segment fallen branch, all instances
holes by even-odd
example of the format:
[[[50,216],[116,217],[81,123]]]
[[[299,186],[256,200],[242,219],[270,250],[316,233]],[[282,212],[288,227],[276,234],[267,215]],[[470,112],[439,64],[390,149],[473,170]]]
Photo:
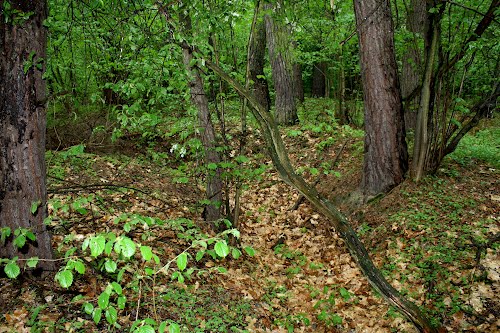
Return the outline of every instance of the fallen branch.
[[[207,59],[200,61],[211,69],[241,94],[249,103],[252,107],[252,112],[260,127],[274,165],[284,182],[295,188],[316,207],[317,211],[325,215],[345,242],[352,257],[373,288],[381,294],[387,302],[392,305],[407,318],[422,332],[438,332],[415,304],[407,300],[394,288],[389,284],[380,271],[376,268],[364,246],[357,236],[354,230],[343,214],[328,200],[320,195],[315,188],[311,186],[300,176],[296,172],[291,163],[277,126],[270,113],[264,109],[249,90],[244,88],[239,82],[230,76],[218,66]]]

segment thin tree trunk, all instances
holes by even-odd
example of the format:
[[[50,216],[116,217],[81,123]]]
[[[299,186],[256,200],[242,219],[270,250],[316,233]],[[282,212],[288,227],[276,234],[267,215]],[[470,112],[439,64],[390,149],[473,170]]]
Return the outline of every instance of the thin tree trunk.
[[[418,181],[426,174],[426,159],[429,152],[429,130],[428,126],[431,98],[431,93],[435,61],[437,55],[439,35],[439,31],[438,22],[435,20],[432,25],[432,34],[429,51],[427,53],[426,66],[420,96],[420,104],[417,116],[417,121],[415,135],[415,139],[412,166],[412,175],[415,180]]]
[[[339,106],[337,112],[337,117],[341,125],[346,125],[350,124],[350,119],[346,103],[346,93],[345,76],[345,72],[343,56],[343,46],[341,46],[339,57],[339,81],[338,86],[339,92],[338,96]]]
[[[249,74],[249,78],[252,82],[252,89],[258,101],[268,110],[270,110],[271,101],[269,93],[268,83],[264,75],[264,69],[266,45],[266,31],[263,16],[260,12],[261,12],[262,3],[259,1],[254,10],[254,16],[252,26],[252,32],[250,36],[248,50],[248,57],[247,61]]]
[[[279,20],[280,9],[284,5],[277,2],[275,5],[267,4],[263,8],[274,13],[276,17],[272,17],[269,13],[265,15],[266,36],[273,78],[274,86],[276,94],[275,101],[275,105],[276,119],[279,124],[290,125],[298,122],[297,110],[295,100],[295,96],[293,68],[293,63],[290,42],[290,33],[283,24]]]
[[[208,99],[205,92],[202,78],[198,68],[191,65],[193,58],[192,49],[184,46],[182,51],[184,64],[191,76],[190,87],[191,98],[192,102],[197,108],[201,139],[204,148],[205,160],[205,166],[207,166],[206,183],[206,198],[211,202],[205,207],[204,214],[204,219],[208,222],[214,222],[218,220],[222,217],[220,209],[222,202],[222,195],[223,183],[221,179],[221,171],[218,166],[221,160],[216,148],[216,144],[215,133],[210,114]],[[180,19],[184,26],[185,33],[191,33],[191,20],[189,15],[182,14]],[[217,165],[217,168],[208,168],[208,165]],[[210,227],[215,230],[217,229],[214,224],[210,224]]]
[[[303,103],[304,101],[304,90],[302,74],[302,67],[299,63],[295,62],[294,62],[293,66],[294,84],[294,88],[296,101],[300,102],[298,103]]]
[[[0,23],[0,190],[0,227],[10,227],[12,231],[19,228],[27,228],[35,234],[37,241],[28,241],[21,250],[12,244],[13,236],[9,237],[5,244],[0,244],[0,257],[10,258],[17,256],[21,258],[38,257],[42,259],[52,259],[51,237],[43,222],[47,214],[46,205],[47,199],[45,179],[46,175],[45,162],[45,137],[46,121],[44,108],[46,89],[42,75],[45,68],[46,50],[46,30],[43,26],[43,22],[47,15],[47,5],[45,0],[10,2],[12,8],[27,14],[26,18],[17,23],[11,22],[15,13],[7,23],[2,15]],[[54,270],[54,261],[41,261],[38,266],[44,270]],[[4,7],[4,1],[0,1],[0,8]]]
[[[311,91],[312,97],[325,97],[326,91],[326,75],[327,63],[323,61],[315,63],[313,66],[312,83]]]
[[[401,98],[400,93],[394,47],[392,19],[389,0],[355,0],[354,5],[359,39],[361,70],[364,96],[365,122],[365,144],[363,180],[361,186],[364,194],[365,200],[380,193],[385,193],[403,181],[408,167],[408,158]]]

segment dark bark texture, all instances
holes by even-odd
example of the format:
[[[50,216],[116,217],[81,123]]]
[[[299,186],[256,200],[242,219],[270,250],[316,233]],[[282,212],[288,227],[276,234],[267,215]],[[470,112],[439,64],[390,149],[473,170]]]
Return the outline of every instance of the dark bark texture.
[[[193,55],[192,49],[188,46],[184,44],[183,49],[183,58],[184,64],[191,77],[190,85],[191,101],[198,111],[198,116],[201,139],[204,148],[205,160],[205,165],[207,166],[212,163],[219,164],[221,160],[219,154],[216,149],[217,147],[214,127],[211,120],[208,99],[205,92],[203,80],[197,67],[191,66]],[[222,195],[223,183],[221,179],[221,171],[218,167],[214,170],[207,170],[206,181],[206,198],[212,202],[205,207],[203,215],[205,221],[212,222],[219,220],[222,216],[220,207],[222,202]],[[181,15],[181,20],[184,26],[184,32],[188,34],[192,32],[190,15]],[[216,224],[211,224],[210,228],[217,230]]]
[[[267,14],[265,16],[266,35],[275,91],[276,92],[275,103],[276,120],[279,124],[290,125],[298,122],[297,110],[295,100],[294,75],[291,47],[290,33],[279,19],[280,12],[279,8],[283,8],[283,4],[277,3],[273,5],[269,4],[265,4],[264,8],[275,15]]]
[[[362,185],[365,199],[388,191],[403,181],[408,165],[408,157],[402,107],[395,56],[393,36],[393,29],[390,5],[388,0],[381,1],[373,0],[354,0],[355,12],[358,31],[365,114],[365,138],[364,169]]]
[[[264,76],[264,70],[266,46],[266,35],[265,24],[262,16],[259,14],[260,10],[260,6],[255,9],[257,11],[254,31],[249,42],[248,58],[248,64],[249,78],[253,83],[251,85],[251,89],[259,102],[266,110],[270,111],[271,102],[267,80]]]
[[[312,84],[311,93],[313,97],[325,97],[326,93],[326,78],[327,62],[318,62],[313,65]]]
[[[44,154],[45,154],[45,136],[46,122],[44,106],[45,96],[45,83],[42,78],[46,53],[46,30],[42,24],[47,14],[47,8],[45,0],[12,2],[11,8],[21,12],[34,12],[27,19],[16,16],[16,12],[2,13],[0,24],[0,189],[0,225],[9,227],[13,230],[20,228],[30,229],[36,236],[36,242],[28,241],[21,250],[13,246],[11,236],[5,244],[0,244],[0,257],[14,257],[27,258],[36,256],[45,259],[52,259],[51,238],[43,222],[47,214],[46,205],[47,198],[45,178],[46,174]],[[44,270],[54,270],[54,261],[41,261],[38,267]],[[32,214],[31,209],[33,203],[38,203],[38,209]],[[0,1],[0,8],[4,8],[4,1]],[[7,23],[4,15],[8,15],[9,19]]]

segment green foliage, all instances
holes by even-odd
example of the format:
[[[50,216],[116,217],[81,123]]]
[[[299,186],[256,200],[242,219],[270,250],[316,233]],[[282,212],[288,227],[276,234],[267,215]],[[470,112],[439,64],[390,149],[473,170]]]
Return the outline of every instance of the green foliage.
[[[495,168],[500,168],[500,128],[491,127],[491,128],[484,129],[479,131],[473,135],[467,135],[462,139],[457,148],[450,156],[450,158],[463,165],[471,164],[475,160],[485,162]]]
[[[2,4],[2,8],[1,12],[3,15],[4,24],[21,25],[26,21],[30,19],[30,17],[35,13],[32,11],[24,12],[21,10],[12,7],[12,6],[11,2],[7,1],[3,1]],[[26,75],[26,70],[25,73]]]

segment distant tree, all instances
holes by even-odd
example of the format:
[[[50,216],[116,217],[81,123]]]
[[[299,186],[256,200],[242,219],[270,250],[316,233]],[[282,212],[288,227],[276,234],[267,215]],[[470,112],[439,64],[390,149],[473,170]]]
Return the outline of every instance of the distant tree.
[[[47,14],[46,0],[20,1],[0,0],[0,82],[0,219],[1,227],[8,227],[12,230],[23,228],[30,230],[36,237],[34,241],[29,239],[21,249],[14,246],[12,236],[7,239],[5,244],[0,244],[0,257],[37,257],[52,260],[51,238],[44,223],[47,212],[46,207],[47,199],[45,177],[45,133],[46,123],[44,106],[46,96],[45,85],[42,75],[45,68],[46,32],[43,22]],[[54,270],[53,261],[42,261],[38,266],[44,270]]]
[[[221,210],[223,186],[223,182],[221,176],[221,170],[219,166],[221,159],[217,149],[215,132],[210,113],[208,99],[205,91],[203,79],[197,66],[193,66],[193,49],[184,43],[182,52],[184,64],[190,76],[190,81],[189,85],[192,103],[197,109],[201,140],[204,148],[205,160],[205,166],[207,167],[206,180],[206,199],[210,201],[205,207],[204,212],[204,217],[205,221],[209,222],[211,228],[216,229],[218,228],[212,223],[222,218]],[[186,8],[182,7],[179,10],[179,20],[183,28],[183,33],[188,37],[192,32],[192,28],[191,17],[185,12]]]
[[[392,21],[390,4],[388,0],[356,0],[354,1],[360,52],[360,58],[364,98],[365,120],[364,167],[363,171],[362,189],[366,198],[388,191],[403,181],[408,165],[408,158],[403,115],[394,47]]]
[[[311,91],[312,97],[326,97],[326,89],[327,73],[328,63],[324,61],[315,63],[313,66],[312,83]]]
[[[266,29],[262,9],[263,5],[262,1],[257,1],[254,11],[254,19],[252,32],[250,36],[248,55],[248,76],[252,83],[251,88],[256,98],[265,109],[270,110],[271,102],[267,80],[264,75],[265,56],[266,48]]]
[[[294,74],[292,49],[290,32],[283,22],[283,4],[280,0],[274,3],[266,3],[264,7],[267,12],[265,16],[266,35],[269,54],[275,91],[276,92],[275,103],[276,120],[280,124],[295,124],[298,120],[296,104],[296,93],[294,81]]]

